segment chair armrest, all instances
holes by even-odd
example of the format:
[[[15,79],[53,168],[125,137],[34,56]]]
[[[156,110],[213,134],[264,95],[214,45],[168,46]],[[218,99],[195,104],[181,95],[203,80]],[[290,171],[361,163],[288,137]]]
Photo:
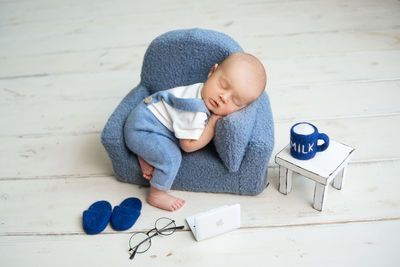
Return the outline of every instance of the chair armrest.
[[[143,85],[138,85],[136,88],[132,89],[129,93],[120,103],[111,115],[104,128],[101,137],[101,141],[111,159],[116,176],[121,179],[132,176],[131,173],[133,171],[132,164],[135,164],[133,160],[134,156],[125,145],[123,133],[123,128],[126,120],[131,111],[136,107],[139,102],[149,95],[148,91]]]
[[[267,95],[264,93],[256,101],[247,107],[237,112],[235,112],[221,119],[217,122],[214,140],[214,144],[219,155],[224,164],[230,172],[235,172],[239,170],[241,164],[249,143],[251,140],[256,146],[258,141],[261,145],[268,142],[271,138],[273,139],[273,123],[269,100]],[[266,129],[272,125],[272,137],[268,130]]]
[[[139,85],[130,91],[123,99],[120,103],[116,108],[108,120],[103,130],[101,138],[103,143],[103,140],[123,140],[123,128],[126,120],[131,111],[137,106],[137,104],[149,95],[147,88],[141,85]]]
[[[242,163],[239,170],[244,173],[244,175],[240,175],[239,184],[241,194],[257,195],[264,190],[266,185],[268,164],[274,147],[274,127],[273,118],[268,97],[266,94],[262,96],[261,104],[257,108],[257,114],[263,114],[258,116],[254,124],[253,132],[247,147]]]

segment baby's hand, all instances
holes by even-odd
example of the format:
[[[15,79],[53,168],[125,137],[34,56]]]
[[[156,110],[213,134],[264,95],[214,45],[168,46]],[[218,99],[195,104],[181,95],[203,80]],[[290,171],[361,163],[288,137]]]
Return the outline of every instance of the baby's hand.
[[[224,116],[214,114],[213,112],[210,117],[210,120],[216,121]]]
[[[215,128],[216,124],[219,119],[223,117],[224,116],[217,115],[212,113],[208,121],[207,125],[212,128]]]

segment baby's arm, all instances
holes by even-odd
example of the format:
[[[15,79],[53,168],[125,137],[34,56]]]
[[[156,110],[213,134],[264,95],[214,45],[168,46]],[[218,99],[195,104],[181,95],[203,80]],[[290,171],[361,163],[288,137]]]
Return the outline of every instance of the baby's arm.
[[[214,114],[211,114],[211,115],[206,126],[205,127],[203,132],[201,136],[198,140],[186,139],[180,139],[180,145],[182,149],[186,152],[193,152],[202,148],[208,144],[212,139],[214,136],[216,122],[222,117]]]

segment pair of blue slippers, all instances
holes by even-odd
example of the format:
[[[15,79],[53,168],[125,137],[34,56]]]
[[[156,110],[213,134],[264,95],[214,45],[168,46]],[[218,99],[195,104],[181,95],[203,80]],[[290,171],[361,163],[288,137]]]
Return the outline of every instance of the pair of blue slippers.
[[[134,225],[140,215],[141,211],[142,205],[141,201],[137,198],[126,198],[119,206],[115,206],[113,210],[111,204],[107,201],[98,201],[92,204],[88,209],[83,212],[83,228],[87,234],[91,234],[92,235],[97,234],[104,230],[109,222],[114,230],[121,231],[127,230]]]

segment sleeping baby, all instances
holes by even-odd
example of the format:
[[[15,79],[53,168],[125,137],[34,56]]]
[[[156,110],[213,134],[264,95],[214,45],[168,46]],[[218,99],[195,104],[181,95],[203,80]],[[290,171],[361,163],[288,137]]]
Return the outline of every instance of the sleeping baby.
[[[150,181],[150,191],[146,201],[150,204],[161,209],[172,211],[179,209],[184,205],[185,200],[170,195],[167,191],[171,188],[181,163],[181,149],[186,152],[191,152],[201,149],[213,139],[216,123],[218,119],[241,109],[247,106],[257,99],[265,90],[266,82],[266,73],[262,63],[255,56],[241,52],[236,52],[227,57],[220,65],[216,64],[211,68],[206,82],[185,86],[178,87],[156,93],[146,98],[130,113],[124,128],[124,135],[126,144],[131,151],[136,154],[144,177]]]

